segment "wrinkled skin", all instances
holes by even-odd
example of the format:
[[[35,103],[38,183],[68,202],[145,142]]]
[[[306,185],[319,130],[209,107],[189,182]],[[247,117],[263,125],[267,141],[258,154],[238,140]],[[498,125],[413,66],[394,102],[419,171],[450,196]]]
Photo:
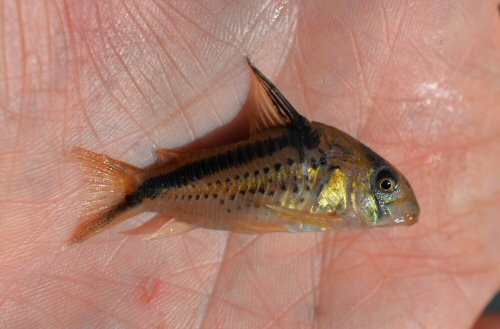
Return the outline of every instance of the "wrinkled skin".
[[[0,3],[0,319],[1,328],[312,328],[470,328],[500,285],[499,165],[500,155],[500,21],[495,1],[321,1],[215,2],[103,1],[5,1]],[[121,233],[139,224],[139,218],[101,234],[80,245],[64,248],[82,208],[83,178],[68,155],[72,146],[82,146],[144,167],[154,161],[153,147],[180,147],[230,122],[238,114],[246,97],[249,73],[243,58],[244,51],[272,79],[302,113],[311,119],[333,125],[357,137],[397,166],[412,183],[422,209],[418,225],[328,234],[277,234],[249,236],[200,229],[178,237],[150,242]],[[230,123],[227,132],[211,142],[223,142],[232,132]],[[498,318],[483,321],[495,325]]]

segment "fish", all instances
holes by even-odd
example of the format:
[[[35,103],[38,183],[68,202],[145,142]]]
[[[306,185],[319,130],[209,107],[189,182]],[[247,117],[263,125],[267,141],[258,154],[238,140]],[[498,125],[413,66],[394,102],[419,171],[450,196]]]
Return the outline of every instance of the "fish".
[[[320,232],[415,224],[418,220],[420,208],[410,184],[400,171],[364,144],[340,129],[319,122],[311,121],[299,113],[271,81],[247,58],[251,76],[250,93],[255,105],[247,113],[249,133],[246,139],[214,147],[189,151],[158,149],[156,164],[144,169],[76,146],[71,152],[86,174],[88,191],[83,219],[71,236],[69,244],[81,243],[97,233],[144,212],[154,212],[162,225],[148,239],[166,238],[201,228],[251,234],[274,232]]]

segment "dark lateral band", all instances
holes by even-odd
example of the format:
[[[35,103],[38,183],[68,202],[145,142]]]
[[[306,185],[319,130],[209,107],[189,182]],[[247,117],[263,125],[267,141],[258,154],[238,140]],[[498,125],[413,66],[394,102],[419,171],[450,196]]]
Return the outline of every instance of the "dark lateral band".
[[[153,199],[157,197],[164,191],[171,188],[180,188],[188,184],[219,172],[246,164],[256,159],[260,159],[273,154],[287,147],[293,147],[298,151],[299,157],[299,161],[305,161],[305,152],[304,147],[310,149],[318,146],[319,142],[319,138],[315,133],[313,136],[306,134],[300,134],[297,130],[292,128],[290,129],[284,128],[282,136],[271,139],[257,141],[253,143],[240,145],[233,150],[227,152],[189,163],[169,173],[146,180],[138,190],[133,194],[129,196],[129,201],[135,203],[141,202],[145,198]]]

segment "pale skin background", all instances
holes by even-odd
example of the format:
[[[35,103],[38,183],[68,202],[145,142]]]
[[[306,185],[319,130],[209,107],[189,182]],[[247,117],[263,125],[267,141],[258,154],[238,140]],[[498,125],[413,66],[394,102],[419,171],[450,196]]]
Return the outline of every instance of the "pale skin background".
[[[154,1],[27,1],[3,0],[0,9],[0,328],[435,328],[470,328],[500,285],[500,169],[500,20],[496,1],[483,0],[373,1]],[[343,233],[248,236],[200,229],[172,239],[149,242],[121,233],[141,223],[137,218],[75,247],[64,247],[77,222],[83,199],[83,180],[69,153],[72,147],[81,146],[143,167],[154,162],[153,147],[181,147],[230,122],[239,113],[247,95],[249,73],[242,56],[246,52],[306,117],[345,129],[395,164],[411,180],[422,209],[420,222],[416,226]],[[217,139],[224,143],[229,133]]]

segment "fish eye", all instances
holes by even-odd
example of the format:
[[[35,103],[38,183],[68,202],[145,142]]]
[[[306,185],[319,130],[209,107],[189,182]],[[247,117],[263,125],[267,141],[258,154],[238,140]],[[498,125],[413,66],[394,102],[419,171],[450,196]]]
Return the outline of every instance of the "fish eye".
[[[395,190],[397,186],[397,182],[394,174],[390,171],[386,169],[384,169],[379,172],[376,179],[378,188],[383,191],[386,192],[391,192]]]

